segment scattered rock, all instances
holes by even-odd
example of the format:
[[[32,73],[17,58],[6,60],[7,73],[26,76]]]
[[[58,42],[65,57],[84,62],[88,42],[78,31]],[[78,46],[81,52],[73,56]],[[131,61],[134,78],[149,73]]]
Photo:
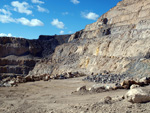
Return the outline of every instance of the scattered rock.
[[[111,104],[112,98],[109,96],[108,96],[104,98],[104,103],[109,104]]]

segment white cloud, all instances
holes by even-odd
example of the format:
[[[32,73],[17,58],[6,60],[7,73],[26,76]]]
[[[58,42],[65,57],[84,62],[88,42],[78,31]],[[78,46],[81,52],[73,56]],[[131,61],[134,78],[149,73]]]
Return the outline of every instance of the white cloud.
[[[51,23],[52,25],[58,27],[56,28],[64,29],[64,25],[65,26],[63,22],[62,22],[57,19],[53,19],[53,21]]]
[[[8,11],[7,11],[4,9],[0,9],[0,22],[3,23],[12,23],[10,22],[17,23],[21,23],[22,25],[31,26],[42,26],[45,24],[43,22],[37,19],[35,19],[29,20],[23,17],[18,19],[15,19],[11,17],[12,14]]]
[[[72,31],[67,32],[70,34],[72,34]]]
[[[30,8],[30,6],[27,2],[23,2],[21,3],[18,1],[14,1],[12,2],[11,3],[11,4],[14,8],[15,6],[14,11],[16,11],[20,13],[24,13],[28,15],[32,14],[32,11],[27,8]]]
[[[43,26],[44,24],[44,23],[37,19],[32,19],[31,21],[23,17],[18,19],[17,18],[17,22],[21,23],[22,25],[33,26],[31,27],[39,26]]]
[[[70,1],[74,4],[79,4],[81,2],[77,0],[72,0]]]
[[[62,15],[65,15],[63,16],[70,14],[67,12],[63,12]]]
[[[81,12],[81,15],[85,18],[91,20],[97,20],[99,16],[98,14],[92,12],[86,13],[85,12]]]
[[[64,31],[62,30],[61,29],[60,34],[64,34]]]
[[[44,4],[44,2],[39,0],[31,0],[32,2],[33,3]]]
[[[5,23],[16,22],[14,21],[16,20],[11,17],[7,15],[0,15],[0,22]]]
[[[15,20],[11,17],[10,16],[12,15],[11,12],[7,11],[4,9],[0,9],[0,22],[5,23],[15,22]]]
[[[13,14],[9,11],[4,10],[6,9],[0,9],[0,13],[4,13],[2,14],[7,15],[9,16]]]
[[[38,5],[37,7],[39,12],[44,12],[49,13],[49,10],[41,7]]]
[[[12,37],[12,34],[10,33],[6,34],[4,33],[0,33],[0,37],[6,36],[7,37]]]

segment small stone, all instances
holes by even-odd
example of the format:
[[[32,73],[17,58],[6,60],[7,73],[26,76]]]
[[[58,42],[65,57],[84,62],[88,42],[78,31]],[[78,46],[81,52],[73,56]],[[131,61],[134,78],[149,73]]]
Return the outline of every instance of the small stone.
[[[134,84],[130,86],[130,89],[132,89],[140,87],[139,85],[135,84]]]
[[[94,91],[94,89],[95,88],[91,87],[87,90],[92,91]]]
[[[82,86],[82,87],[77,88],[76,92],[77,90],[77,92],[82,91],[86,91],[86,86]]]
[[[132,105],[130,105],[126,107],[131,108],[132,108]]]
[[[50,76],[46,76],[42,78],[44,79],[42,80],[46,81],[50,80]]]
[[[8,82],[9,84],[14,85],[15,83],[15,81],[12,81],[12,80]]]
[[[55,103],[56,103],[56,101],[52,102]]]
[[[110,104],[112,99],[110,96],[108,96],[104,98],[104,102],[108,104]]]
[[[112,90],[114,88],[112,86],[106,85],[105,88],[107,90]]]

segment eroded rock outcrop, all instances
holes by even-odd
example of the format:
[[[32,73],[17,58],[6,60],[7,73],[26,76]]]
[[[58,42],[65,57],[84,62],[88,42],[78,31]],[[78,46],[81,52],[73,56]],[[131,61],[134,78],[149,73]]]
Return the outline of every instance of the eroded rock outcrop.
[[[123,0],[117,4],[117,6],[111,9],[103,15],[94,23],[86,26],[85,29],[78,32],[72,35],[68,41],[70,42],[57,47],[56,48],[51,60],[37,64],[32,72],[29,73],[29,75],[37,75],[37,76],[41,74],[48,73],[52,75],[61,74],[67,72],[81,72],[89,75],[93,74],[94,75],[99,74],[105,71],[115,74],[121,74],[119,75],[125,74],[129,76],[129,77],[133,77],[138,76],[138,77],[149,76],[150,72],[149,68],[150,56],[150,38],[149,40],[150,32],[150,15],[149,11],[150,7],[150,0]]]

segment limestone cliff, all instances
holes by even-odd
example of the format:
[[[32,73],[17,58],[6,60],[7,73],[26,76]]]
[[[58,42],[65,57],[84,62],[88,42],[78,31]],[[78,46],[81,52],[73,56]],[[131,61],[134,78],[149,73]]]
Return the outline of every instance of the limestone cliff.
[[[42,59],[44,59],[50,57],[54,51],[56,47],[57,46],[64,43],[68,42],[70,35],[64,35],[46,36],[42,35],[38,37],[40,38],[36,40],[29,40],[21,38],[5,37],[0,37],[0,75],[0,79],[4,78],[8,76],[26,76],[34,67],[36,63]]]
[[[138,76],[140,77],[145,76],[149,76],[150,72],[150,42],[150,0],[123,0],[117,4],[117,6],[111,9],[103,15],[94,23],[86,26],[84,30],[79,31],[71,36],[68,43],[60,45],[61,46],[56,47],[55,51],[51,59],[47,62],[41,62],[37,64],[33,70],[28,75],[33,75],[52,74],[50,75],[60,74],[68,72],[81,72],[86,74],[90,74],[92,73],[96,74],[101,72],[106,71],[117,74],[122,74],[124,73],[129,75],[127,76]]]

